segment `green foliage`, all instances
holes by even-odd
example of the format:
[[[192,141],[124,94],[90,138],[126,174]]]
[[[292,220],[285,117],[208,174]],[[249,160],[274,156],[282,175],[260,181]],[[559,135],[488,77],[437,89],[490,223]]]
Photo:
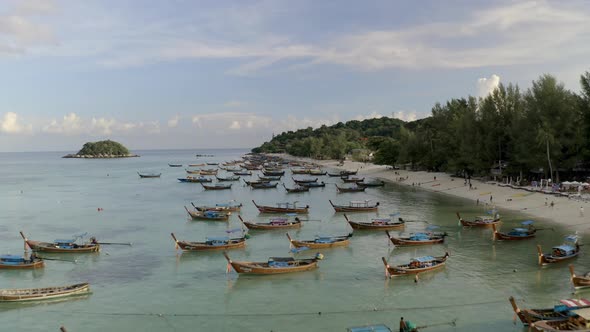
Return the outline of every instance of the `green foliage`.
[[[80,155],[90,155],[95,156],[102,155],[125,156],[129,155],[129,150],[121,144],[117,142],[109,140],[93,142],[88,142],[84,144],[82,148],[77,154]]]

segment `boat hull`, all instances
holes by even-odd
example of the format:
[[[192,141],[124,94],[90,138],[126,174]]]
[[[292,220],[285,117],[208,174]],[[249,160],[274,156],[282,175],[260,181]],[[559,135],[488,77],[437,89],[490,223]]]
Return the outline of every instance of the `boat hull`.
[[[366,222],[362,222],[348,221],[349,225],[354,229],[359,230],[377,230],[381,231],[390,230],[394,230],[401,229],[405,227],[405,223],[383,224],[374,224]]]
[[[24,262],[17,264],[5,264],[1,262],[0,263],[0,269],[17,270],[24,269],[28,269],[43,268],[45,265],[43,260],[38,259],[31,263],[32,262]]]
[[[300,228],[301,226],[301,222],[296,222],[284,224],[276,225],[272,225],[268,223],[254,223],[243,221],[244,225],[249,229],[256,230],[266,230],[285,229],[289,229]]]
[[[54,253],[83,253],[100,252],[100,245],[98,244],[93,245],[91,244],[81,245],[77,248],[64,248],[56,247],[54,243],[41,242],[39,241],[26,240],[28,246],[34,251]]]
[[[252,201],[258,210],[262,213],[290,213],[307,214],[309,211],[309,206],[304,207],[300,208],[293,208],[279,207],[265,206],[261,206],[256,204],[255,201]]]
[[[46,300],[79,295],[84,295],[90,293],[90,288],[88,283],[78,284],[60,287],[34,288],[28,289],[6,289],[0,290],[0,302],[20,302]]]

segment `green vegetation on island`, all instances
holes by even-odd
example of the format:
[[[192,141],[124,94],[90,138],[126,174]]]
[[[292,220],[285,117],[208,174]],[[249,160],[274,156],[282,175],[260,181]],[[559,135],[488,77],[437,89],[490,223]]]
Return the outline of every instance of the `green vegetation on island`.
[[[339,159],[357,149],[364,149],[372,153],[374,163],[388,165],[403,165],[417,169],[476,175],[492,175],[521,177],[528,176],[551,178],[558,182],[561,174],[573,177],[590,175],[590,71],[580,77],[581,93],[569,91],[551,75],[544,75],[532,82],[532,86],[524,92],[515,84],[501,85],[485,98],[468,97],[450,100],[443,104],[435,103],[430,117],[411,122],[405,122],[387,117],[361,121],[351,121],[313,130],[309,128],[277,135],[270,141],[253,150],[253,152],[284,152],[292,155],[324,159]]]
[[[105,141],[92,142],[88,142],[83,145],[82,149],[75,154],[70,154],[63,157],[65,158],[116,158],[133,157],[137,157],[137,155],[131,154],[127,148],[121,144],[117,142],[109,140],[103,140]]]

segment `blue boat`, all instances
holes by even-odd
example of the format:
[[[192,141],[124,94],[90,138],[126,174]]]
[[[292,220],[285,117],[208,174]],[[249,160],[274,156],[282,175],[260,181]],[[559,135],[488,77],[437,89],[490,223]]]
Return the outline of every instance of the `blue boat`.
[[[22,256],[18,255],[0,255],[0,269],[23,269],[36,268],[40,268],[44,266],[43,260],[39,258],[32,254],[30,258],[28,259]]]

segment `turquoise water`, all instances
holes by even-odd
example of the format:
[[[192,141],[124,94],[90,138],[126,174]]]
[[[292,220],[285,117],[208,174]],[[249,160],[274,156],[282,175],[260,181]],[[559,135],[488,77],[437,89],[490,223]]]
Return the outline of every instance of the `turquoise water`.
[[[483,211],[472,202],[391,184],[381,188],[370,188],[364,193],[336,194],[336,179],[324,177],[327,187],[311,189],[309,193],[286,194],[284,189],[254,190],[235,182],[231,191],[204,191],[199,184],[179,183],[175,178],[187,176],[183,168],[170,168],[167,163],[193,163],[235,160],[247,150],[185,150],[181,151],[140,151],[141,158],[102,160],[61,159],[62,153],[0,153],[0,210],[0,253],[22,254],[23,242],[18,232],[22,230],[30,239],[48,241],[84,233],[95,236],[102,242],[132,242],[133,246],[105,246],[100,254],[49,256],[60,259],[76,259],[77,263],[47,260],[45,269],[33,271],[0,271],[0,288],[20,288],[54,286],[89,281],[93,293],[86,297],[53,303],[0,305],[1,331],[57,331],[62,324],[72,331],[345,331],[346,327],[382,322],[395,329],[401,316],[420,325],[444,323],[457,319],[457,326],[435,325],[426,331],[522,331],[521,323],[513,325],[511,308],[507,300],[510,295],[528,301],[523,306],[545,307],[571,295],[567,264],[545,268],[538,268],[535,245],[542,244],[547,251],[550,246],[560,244],[568,230],[539,220],[538,227],[554,227],[555,231],[540,231],[537,239],[515,243],[491,243],[491,230],[465,229],[457,226],[456,210],[467,216],[481,215]],[[229,224],[189,221],[183,205],[225,203],[232,199],[244,203],[241,214],[245,219],[264,221],[270,216],[258,213],[250,200],[269,205],[288,201],[311,206],[309,219],[300,230],[289,231],[294,238],[308,239],[321,234],[347,234],[350,230],[341,213],[334,213],[327,199],[344,204],[351,200],[368,199],[381,202],[380,214],[368,213],[353,214],[356,220],[398,213],[409,222],[405,232],[423,230],[426,221],[439,225],[450,234],[445,244],[420,248],[392,248],[383,232],[355,232],[350,247],[325,250],[319,269],[304,273],[273,276],[239,276],[234,272],[226,274],[226,262],[221,253],[178,253],[169,234],[173,231],[180,240],[199,241],[208,236],[224,235],[226,229],[240,226],[236,215],[231,216]],[[417,284],[410,278],[385,279],[382,255],[395,264],[406,263],[412,256],[441,255],[446,251],[451,254],[445,270],[422,276]],[[252,232],[246,248],[228,252],[234,260],[264,261],[270,256],[289,256],[289,244],[284,232]],[[516,227],[526,216],[500,211],[504,218],[504,228]],[[581,273],[590,265],[590,259],[584,253],[574,262]],[[137,171],[163,173],[159,179],[139,179]],[[315,252],[300,252],[296,257],[311,257]],[[288,188],[293,185],[289,174],[283,178]],[[197,158],[194,154],[211,154],[215,157]]]

